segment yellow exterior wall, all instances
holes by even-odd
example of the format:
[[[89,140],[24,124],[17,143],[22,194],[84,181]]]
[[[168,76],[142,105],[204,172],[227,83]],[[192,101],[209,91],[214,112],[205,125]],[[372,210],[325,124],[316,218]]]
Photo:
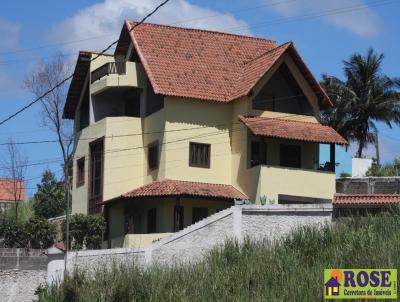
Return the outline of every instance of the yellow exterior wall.
[[[335,173],[323,171],[309,170],[291,168],[267,166],[258,166],[250,169],[250,173],[254,174],[254,178],[258,178],[257,186],[255,199],[256,203],[260,203],[259,197],[264,195],[267,196],[268,200],[273,200],[277,203],[279,194],[290,195],[302,197],[306,197],[331,200],[335,192],[335,182],[336,178]]]
[[[103,200],[107,200],[116,197],[142,185],[144,176],[143,167],[145,160],[142,137],[142,122],[140,118],[128,117],[109,117],[102,120],[85,128],[78,134],[78,138],[74,155],[73,168],[73,172],[74,180],[72,194],[73,201],[72,206],[72,213],[87,213],[88,192],[89,156],[89,147],[90,143],[98,138],[105,137],[104,144],[104,169]],[[77,188],[76,185],[77,169],[76,164],[77,160],[84,156],[85,158],[85,184]]]
[[[231,104],[209,102],[206,104],[202,101],[169,97],[165,97],[165,119],[166,117],[164,144],[163,148],[165,164],[163,165],[165,178],[213,183],[230,184],[231,166],[231,158],[230,131],[232,122],[231,115]],[[210,168],[189,167],[189,142],[206,143],[211,145],[211,155]]]
[[[251,108],[251,98],[247,97],[228,103],[221,103],[174,97],[164,97],[164,108],[144,118],[124,117],[108,117],[94,123],[91,116],[91,125],[76,134],[77,140],[73,166],[74,180],[72,193],[73,199],[72,212],[86,213],[88,198],[88,167],[89,143],[97,138],[105,137],[104,175],[103,200],[108,200],[156,180],[167,178],[181,180],[223,184],[230,184],[248,195],[253,202],[259,203],[260,194],[277,201],[278,194],[294,195],[318,198],[333,198],[335,179],[333,173],[308,170],[275,167],[279,162],[279,145],[283,140],[266,139],[267,143],[268,157],[273,165],[249,168],[248,148],[251,137],[248,130],[238,119],[238,115],[249,115],[253,114],[266,117],[286,118],[312,122],[318,122],[317,113],[319,109],[316,97],[289,56],[284,56],[275,68],[266,74],[254,89],[253,96],[262,88],[278,67],[279,63],[286,63],[311,103],[316,115],[312,116],[296,115],[276,112],[256,111]],[[173,223],[173,204],[177,201],[166,198],[139,204],[144,214],[152,207],[157,206],[157,229],[163,232],[171,232]],[[211,144],[211,164],[209,169],[189,166],[189,141]],[[110,230],[113,239],[123,235],[123,206],[114,204],[109,209],[114,224]],[[318,156],[318,144],[301,143],[303,151],[302,161],[304,166],[311,169]],[[159,141],[159,168],[150,172],[147,164],[148,144],[155,141]],[[76,189],[76,160],[83,156],[86,158],[85,171],[85,184]],[[182,199],[182,203],[185,207],[185,225],[191,224],[191,207],[196,205],[200,206],[208,203],[204,200],[188,200]],[[113,57],[103,56],[92,63],[91,71],[107,62],[114,61]],[[209,201],[210,215],[218,208],[218,201]],[[146,80],[142,74],[137,75],[142,83]],[[147,225],[145,214],[142,223],[144,229]]]

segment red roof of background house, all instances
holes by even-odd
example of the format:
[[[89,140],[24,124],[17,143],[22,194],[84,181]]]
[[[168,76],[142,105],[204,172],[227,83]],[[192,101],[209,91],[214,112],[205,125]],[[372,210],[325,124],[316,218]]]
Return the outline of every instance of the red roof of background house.
[[[20,199],[17,201],[25,201],[26,196],[25,192],[24,181],[22,180],[4,179],[0,179],[0,203],[9,202],[15,201],[15,198]]]
[[[400,194],[335,194],[333,204],[337,206],[344,205],[385,205],[400,204]]]
[[[130,44],[132,43],[142,63],[151,84],[156,94],[199,99],[222,102],[230,102],[240,97],[248,95],[262,77],[284,53],[288,53],[293,59],[318,97],[321,105],[332,105],[328,97],[303,61],[291,42],[279,46],[272,40],[197,29],[192,29],[145,23],[130,31],[136,22],[125,21],[114,55],[126,55]],[[73,96],[80,91],[76,82],[83,82],[84,78],[79,72],[71,83],[70,91],[73,87],[72,100],[69,92],[64,110],[64,117],[73,118],[74,110],[77,105],[77,100]],[[84,61],[78,59],[77,65],[81,63],[83,66],[82,70],[88,71]],[[77,66],[75,71],[79,71],[81,67]]]
[[[348,144],[347,141],[331,127],[322,125],[318,123],[275,118],[255,117],[247,117],[239,116],[239,120],[243,122],[250,130],[255,135],[277,138],[312,142],[323,143]]]
[[[186,181],[167,179],[153,182],[126,193],[118,198],[150,197],[173,196],[185,196],[208,197],[213,198],[236,199],[249,199],[246,195],[242,193],[231,185],[206,183]],[[105,203],[109,202],[110,201],[105,201]]]

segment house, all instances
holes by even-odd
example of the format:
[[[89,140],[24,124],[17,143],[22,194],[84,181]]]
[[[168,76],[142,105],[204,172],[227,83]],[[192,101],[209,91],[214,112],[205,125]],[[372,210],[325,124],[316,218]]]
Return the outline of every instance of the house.
[[[149,242],[178,231],[208,216],[233,205],[235,200],[247,200],[260,204],[260,198],[267,198],[269,203],[298,203],[331,202],[335,191],[335,166],[331,165],[322,170],[319,166],[319,144],[330,145],[330,162],[335,162],[335,144],[348,144],[333,128],[319,124],[319,110],[333,105],[301,58],[291,41],[280,46],[271,40],[204,30],[190,29],[145,23],[132,30],[135,22],[125,21],[114,54],[105,56],[83,50],[79,54],[64,110],[64,118],[73,119],[75,124],[75,145],[73,167],[72,213],[103,213],[107,221],[107,237],[109,246],[131,234],[132,242]]]
[[[24,182],[23,180],[19,180],[7,178],[0,178],[0,212],[4,211],[5,209],[9,208],[17,202],[21,202],[25,201],[26,197]]]
[[[339,296],[340,292],[339,290],[340,286],[340,284],[336,278],[332,277],[325,283],[325,295],[329,297],[330,296]]]

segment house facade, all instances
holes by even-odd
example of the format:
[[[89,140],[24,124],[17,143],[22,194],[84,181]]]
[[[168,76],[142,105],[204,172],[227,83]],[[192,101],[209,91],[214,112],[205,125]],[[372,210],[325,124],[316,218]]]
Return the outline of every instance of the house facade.
[[[9,208],[10,208],[17,203],[24,202],[26,198],[25,186],[23,180],[8,178],[0,178],[0,213]]]
[[[335,191],[335,178],[334,165],[319,166],[319,144],[330,144],[330,162],[335,162],[335,144],[347,144],[345,140],[331,128],[321,125],[318,118],[320,109],[333,105],[301,58],[291,41],[280,46],[271,40],[193,29],[189,29],[144,23],[133,29],[135,22],[125,21],[114,55],[101,55],[91,52],[80,52],[64,110],[64,117],[75,121],[75,146],[73,168],[72,213],[102,213],[107,221],[107,238],[110,246],[129,238],[142,244],[166,236],[238,202],[298,203],[331,202]]]

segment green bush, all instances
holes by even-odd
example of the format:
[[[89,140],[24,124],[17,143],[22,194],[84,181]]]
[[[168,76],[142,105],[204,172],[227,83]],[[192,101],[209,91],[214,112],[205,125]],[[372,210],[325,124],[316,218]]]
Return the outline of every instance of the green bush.
[[[342,178],[352,177],[351,176],[349,173],[345,172],[341,172],[340,175],[341,179]]]
[[[104,218],[100,215],[93,215],[75,214],[71,216],[69,228],[70,234],[69,242],[72,243],[71,248],[77,250],[82,249],[85,247],[88,249],[97,249],[101,248],[102,240],[106,225]],[[64,222],[62,229],[63,231],[63,236],[65,239],[66,230],[66,226]]]
[[[56,235],[56,231],[55,226],[50,223],[46,220],[41,219],[36,217],[31,217],[28,221],[24,222],[18,221],[9,221],[5,224],[3,229],[4,239],[4,243],[5,247],[26,248],[41,249],[45,249],[49,247],[53,244]]]
[[[170,267],[153,266],[149,269],[143,270],[131,263],[116,265],[110,269],[99,267],[93,272],[77,270],[61,284],[47,287],[40,292],[39,301],[184,301],[322,301],[323,291],[323,269],[328,268],[400,268],[400,215],[395,214],[373,217],[343,219],[332,225],[321,228],[309,227],[300,229],[289,236],[276,242],[255,242],[246,241],[242,246],[229,241],[224,247],[212,251],[205,260],[200,263]]]

